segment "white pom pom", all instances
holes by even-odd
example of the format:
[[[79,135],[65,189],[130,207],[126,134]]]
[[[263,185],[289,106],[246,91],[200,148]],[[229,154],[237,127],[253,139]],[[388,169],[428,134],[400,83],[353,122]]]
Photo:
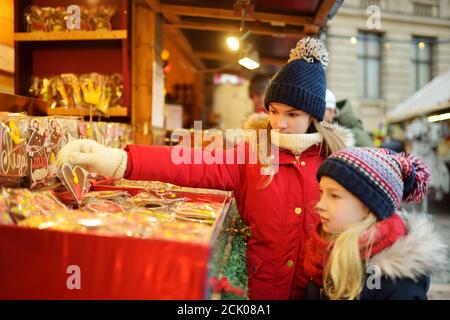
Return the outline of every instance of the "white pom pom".
[[[302,59],[309,63],[314,63],[314,59],[320,62],[324,69],[326,69],[328,65],[328,54],[327,50],[324,45],[323,42],[318,39],[310,37],[306,37],[298,41],[296,47],[290,51],[290,55],[288,63],[294,60],[298,59]]]

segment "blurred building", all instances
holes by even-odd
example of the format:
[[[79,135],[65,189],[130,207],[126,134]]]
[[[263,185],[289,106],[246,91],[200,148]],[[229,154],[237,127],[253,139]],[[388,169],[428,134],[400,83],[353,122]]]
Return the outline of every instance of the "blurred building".
[[[395,107],[436,76],[450,69],[450,0],[370,0],[346,0],[333,19],[329,21],[324,38],[330,53],[330,62],[328,70],[328,86],[336,95],[338,100],[349,99],[368,131],[374,130],[382,120],[387,111]]]

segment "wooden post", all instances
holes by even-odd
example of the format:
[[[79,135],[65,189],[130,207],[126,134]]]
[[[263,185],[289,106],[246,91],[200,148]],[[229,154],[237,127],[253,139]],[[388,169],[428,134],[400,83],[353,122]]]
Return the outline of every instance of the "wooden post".
[[[163,77],[159,77],[162,73],[162,63],[160,55],[162,50],[162,26],[163,22],[160,14],[153,12],[144,1],[133,1],[133,8],[132,49],[132,124],[135,133],[134,138],[135,142],[139,144],[149,144],[153,143],[153,128],[158,118],[151,115],[154,114],[158,115],[162,114],[164,101],[161,101],[162,94],[163,82]],[[156,126],[163,126],[159,122]],[[153,109],[158,108],[157,113]]]

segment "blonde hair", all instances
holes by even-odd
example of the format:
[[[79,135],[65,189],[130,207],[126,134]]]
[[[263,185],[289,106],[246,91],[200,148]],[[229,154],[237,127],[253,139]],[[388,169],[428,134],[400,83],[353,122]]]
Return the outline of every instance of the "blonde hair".
[[[321,148],[321,153],[325,158],[333,153],[346,147],[345,142],[334,132],[334,127],[325,122],[319,122],[317,119],[313,118],[312,123],[315,130],[317,132],[321,135],[322,139]]]
[[[365,276],[365,260],[369,258],[372,247],[375,234],[375,224],[377,220],[374,214],[370,213],[364,220],[353,225],[348,229],[339,234],[331,243],[332,247],[327,263],[324,269],[323,281],[325,294],[332,300],[344,299],[351,300],[357,298],[363,289]],[[361,247],[360,239],[362,234],[368,230],[368,235]],[[365,257],[361,257],[361,249],[365,253]]]
[[[316,118],[312,118],[312,122],[307,131],[307,133],[312,133],[317,132],[321,135],[322,139],[320,146],[320,154],[325,158],[326,158],[333,153],[346,147],[344,142],[335,132],[333,126],[326,124],[328,123],[319,122]],[[269,154],[272,146],[270,130],[272,129],[269,120],[267,127],[268,132],[267,143],[267,148],[259,148],[259,150],[266,150]],[[261,184],[262,186],[258,189],[263,189],[267,187],[273,180],[274,174],[273,174],[263,176],[263,180]],[[261,163],[261,154],[258,154],[258,161],[262,166],[271,167],[273,163]]]

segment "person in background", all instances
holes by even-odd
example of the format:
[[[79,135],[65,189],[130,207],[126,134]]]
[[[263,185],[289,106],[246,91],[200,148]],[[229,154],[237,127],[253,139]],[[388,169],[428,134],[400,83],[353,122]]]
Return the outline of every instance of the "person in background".
[[[265,108],[264,103],[265,91],[269,83],[269,79],[263,75],[256,75],[250,80],[249,89],[249,96],[253,103],[254,107],[254,112],[259,113],[261,112],[266,113],[267,109]]]
[[[389,149],[395,152],[404,152],[405,150],[405,145],[404,143],[405,139],[405,135],[403,131],[400,126],[401,125],[390,125],[388,128],[386,137],[383,141],[381,145],[382,149],[383,148]]]
[[[355,146],[364,147],[373,147],[373,142],[371,137],[364,129],[362,121],[358,118],[354,112],[349,100],[341,100],[336,103],[337,113],[336,120],[338,124],[351,130],[353,133],[355,140]]]
[[[327,89],[326,92],[326,110],[324,118],[324,121],[326,121],[330,123],[334,123],[336,115],[336,100],[335,96],[331,90]]]

